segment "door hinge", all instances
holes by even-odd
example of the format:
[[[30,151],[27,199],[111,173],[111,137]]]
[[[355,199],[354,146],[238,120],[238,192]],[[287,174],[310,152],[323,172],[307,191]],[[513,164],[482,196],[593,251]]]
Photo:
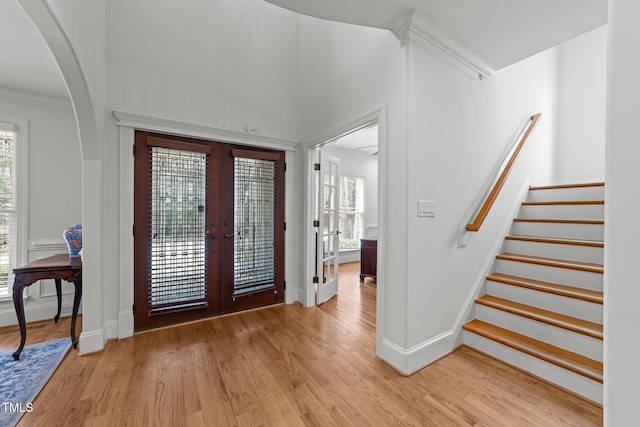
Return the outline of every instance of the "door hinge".
[[[288,171],[287,170],[287,164],[285,161],[284,166],[284,172]]]
[[[135,314],[136,306],[134,303],[132,306],[132,313]]]
[[[287,224],[285,221],[284,226],[284,231],[288,230],[287,229]]]
[[[313,227],[320,227],[320,221],[318,220],[314,220],[313,223]]]
[[[133,225],[132,228],[132,234],[134,238],[135,236],[135,225]]]
[[[313,283],[315,284],[319,283],[319,278],[318,276],[314,276],[313,279]]]
[[[286,290],[286,285],[287,285],[285,280],[283,284],[283,289]]]
[[[132,154],[134,158],[136,155],[136,147],[134,144],[132,147]]]
[[[314,169],[315,171],[319,171],[321,170],[321,166],[320,163],[315,163],[314,165]]]

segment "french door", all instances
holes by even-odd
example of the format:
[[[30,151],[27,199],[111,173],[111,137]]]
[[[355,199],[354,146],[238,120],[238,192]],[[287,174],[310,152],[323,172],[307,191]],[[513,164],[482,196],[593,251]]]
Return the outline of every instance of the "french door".
[[[338,170],[340,159],[318,149],[317,153],[319,157],[317,160],[315,189],[316,195],[316,231],[316,275],[313,279],[316,283],[316,301],[318,305],[324,303],[337,294],[338,290],[339,248],[339,203],[340,199],[339,188],[339,175]],[[320,265],[321,271],[317,271]]]
[[[284,153],[276,151],[136,131],[135,147],[134,202],[134,321],[136,330],[258,307],[284,301]]]

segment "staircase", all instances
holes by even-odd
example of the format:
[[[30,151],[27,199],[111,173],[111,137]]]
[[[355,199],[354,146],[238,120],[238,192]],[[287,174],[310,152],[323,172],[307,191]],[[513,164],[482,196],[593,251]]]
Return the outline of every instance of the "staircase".
[[[486,277],[486,293],[475,300],[475,318],[463,326],[463,343],[469,346],[598,403],[602,404],[603,358],[603,288],[604,183],[558,186],[532,187],[503,245],[504,252],[496,257],[494,272]]]

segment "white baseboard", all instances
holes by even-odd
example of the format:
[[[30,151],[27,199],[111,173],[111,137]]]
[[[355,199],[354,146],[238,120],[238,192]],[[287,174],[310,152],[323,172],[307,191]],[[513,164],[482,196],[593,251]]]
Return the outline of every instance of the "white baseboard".
[[[107,321],[104,326],[103,329],[105,331],[106,339],[115,339],[119,338],[118,333],[119,333],[119,329],[118,328],[119,322],[116,320],[110,320],[112,321]]]
[[[360,251],[361,250],[349,250],[351,251],[340,252],[339,255],[338,260],[339,258],[339,263],[359,262],[361,258]]]
[[[26,322],[34,322],[46,320],[53,320],[57,312],[57,302],[55,302],[38,305],[29,305],[25,306],[25,316]],[[5,326],[14,325],[18,324],[17,318],[13,304],[12,306],[0,309],[0,325]],[[61,312],[61,317],[71,316],[72,312],[72,303],[67,303],[63,300]]]
[[[451,352],[455,345],[455,337],[453,331],[448,331],[409,349],[405,349],[388,340],[383,339],[381,344],[378,348],[378,357],[390,364],[403,374],[410,375],[436,361]]]
[[[104,347],[106,341],[105,336],[105,332],[103,329],[91,331],[83,331],[79,338],[79,354],[87,354],[96,352],[101,351]]]
[[[117,327],[117,336],[113,338],[125,338],[133,336],[134,332],[134,318],[133,311],[128,311],[126,312],[120,312],[118,316]]]

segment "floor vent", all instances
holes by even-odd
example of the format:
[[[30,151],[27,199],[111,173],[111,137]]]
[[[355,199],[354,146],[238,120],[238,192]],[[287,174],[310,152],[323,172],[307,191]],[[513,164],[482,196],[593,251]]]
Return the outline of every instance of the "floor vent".
[[[7,329],[0,332],[0,335],[5,335],[14,333],[18,333],[20,331],[19,326],[15,328]],[[34,330],[41,329],[45,327],[45,324],[38,324],[34,325],[31,325],[27,326],[26,330]]]

